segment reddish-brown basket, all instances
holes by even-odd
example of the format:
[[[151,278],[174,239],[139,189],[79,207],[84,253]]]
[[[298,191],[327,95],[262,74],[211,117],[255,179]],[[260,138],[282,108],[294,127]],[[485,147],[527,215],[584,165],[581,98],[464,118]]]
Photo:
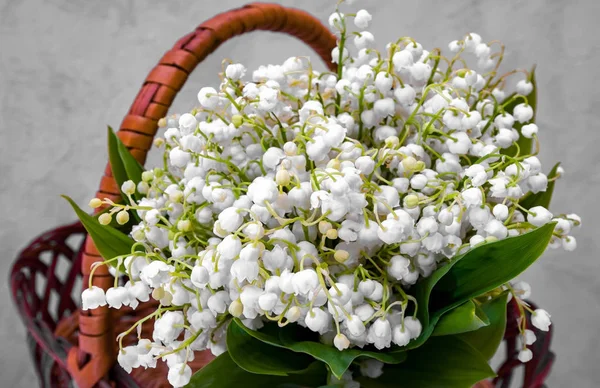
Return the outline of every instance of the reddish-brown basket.
[[[80,310],[78,305],[82,282],[87,287],[91,265],[101,259],[93,243],[79,222],[50,231],[39,237],[20,253],[12,269],[10,277],[13,299],[28,330],[28,341],[41,387],[70,387],[74,381],[80,388],[99,387],[160,387],[169,386],[165,379],[166,367],[161,362],[155,370],[136,369],[130,376],[116,364],[116,334],[126,330],[140,317],[147,315],[157,305],[152,302],[143,303],[135,311],[130,309],[113,310],[103,307],[89,311]],[[136,159],[143,164],[158,127],[158,120],[165,117],[174,98],[196,66],[225,41],[235,36],[256,30],[279,31],[296,37],[312,47],[331,69],[335,67],[331,60],[331,51],[336,45],[335,36],[315,18],[302,11],[273,4],[254,3],[218,15],[200,25],[191,33],[180,39],[160,60],[157,66],[150,72],[124,120],[117,134]],[[526,365],[523,387],[541,387],[553,361],[553,354],[548,350],[551,334],[537,332],[539,339],[533,351],[535,359]],[[516,360],[516,340],[517,334],[515,308],[511,305],[506,336],[507,360],[499,370],[499,376],[494,382],[503,387],[508,386],[513,369],[520,364]],[[121,196],[108,164],[96,196],[118,201]],[[106,290],[115,281],[102,265],[94,273],[93,284]],[[205,352],[197,354],[192,366],[195,371],[211,360],[211,356]],[[148,322],[142,327],[145,334],[151,333],[153,322]],[[136,340],[133,336],[124,340],[125,345]]]

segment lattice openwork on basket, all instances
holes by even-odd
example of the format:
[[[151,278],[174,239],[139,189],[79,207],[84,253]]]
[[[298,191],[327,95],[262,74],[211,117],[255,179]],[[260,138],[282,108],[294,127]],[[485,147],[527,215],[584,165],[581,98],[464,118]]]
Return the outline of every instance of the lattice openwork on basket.
[[[136,369],[130,376],[116,364],[116,334],[125,331],[136,321],[157,307],[153,302],[142,303],[135,311],[128,308],[113,310],[105,306],[91,311],[80,311],[79,306],[81,286],[87,287],[91,265],[101,259],[91,239],[86,237],[84,228],[78,222],[52,230],[38,237],[20,253],[12,269],[10,277],[13,300],[28,331],[28,339],[34,366],[42,387],[71,387],[74,381],[80,388],[97,387],[158,387],[169,386],[166,380],[166,365],[160,362],[155,370]],[[317,19],[302,11],[273,4],[254,3],[218,15],[200,25],[191,33],[180,39],[160,60],[158,64],[149,74],[124,120],[117,134],[136,159],[143,164],[158,127],[158,120],[165,116],[176,95],[196,66],[225,41],[235,36],[255,30],[278,31],[294,36],[308,44],[332,69],[331,52],[336,43],[335,37]],[[548,350],[551,333],[537,333],[538,339],[533,349],[534,359],[526,365],[523,387],[541,387],[555,356]],[[506,334],[507,360],[500,369],[496,384],[507,388],[514,368],[520,364],[516,358],[516,306],[509,307],[509,323]],[[96,196],[119,201],[120,195],[108,164]],[[106,290],[115,282],[106,267],[102,266],[94,273],[93,284]],[[197,353],[192,368],[197,369],[206,364],[212,357],[205,352]],[[143,325],[143,332],[148,338],[154,322],[149,321]],[[134,334],[124,339],[125,345],[135,340]]]

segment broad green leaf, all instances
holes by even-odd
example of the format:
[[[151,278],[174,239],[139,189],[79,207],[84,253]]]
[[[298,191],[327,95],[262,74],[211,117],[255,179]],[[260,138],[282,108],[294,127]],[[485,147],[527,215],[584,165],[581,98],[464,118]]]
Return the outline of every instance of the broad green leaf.
[[[110,126],[108,128],[108,144],[109,162],[111,166],[111,170],[123,199],[127,202],[127,198],[125,194],[121,192],[121,186],[125,181],[130,180],[137,184],[141,181],[141,176],[144,169],[132,155],[127,148],[118,137]],[[138,222],[141,221],[136,211],[131,211],[132,219]],[[136,201],[140,199],[138,194],[134,192],[133,197]]]
[[[121,143],[120,139],[116,135],[111,127],[109,125],[108,130],[108,148],[109,162],[111,167],[111,171],[114,178],[120,190],[121,186],[124,182],[128,180],[128,175],[121,157],[119,150],[119,143]],[[121,195],[125,198],[125,197],[121,191]]]
[[[239,367],[232,359],[229,353],[223,353],[193,375],[190,382],[186,387],[191,388],[260,388],[271,387],[275,388],[306,387],[317,387],[326,384],[327,378],[327,371],[324,364],[317,362],[313,362],[303,373],[286,376],[275,376],[260,374],[256,374],[248,372]]]
[[[466,342],[481,353],[488,360],[492,358],[496,352],[504,336],[506,325],[506,320],[507,300],[508,292],[504,292],[491,300],[481,305],[481,308],[488,318],[490,322],[489,326],[483,327],[478,330],[458,335],[457,337]]]
[[[549,208],[555,184],[556,180],[553,180],[548,182],[547,188],[545,192],[540,192],[535,194],[531,194],[523,198],[518,204],[527,209],[537,206],[542,206],[546,208]],[[548,179],[556,178],[557,174],[558,176],[557,170],[561,163],[556,163],[548,175]]]
[[[471,299],[461,305],[443,315],[437,324],[432,335],[435,336],[450,335],[474,331],[491,324],[487,316]]]
[[[265,342],[261,341],[250,335],[240,327],[241,323],[236,319],[230,323],[227,333],[227,348],[230,356],[238,366],[251,373],[284,376],[289,374],[298,373],[307,368],[315,360],[307,355],[271,345]]]
[[[117,136],[115,135],[117,141],[118,149],[118,153],[122,162],[124,168],[126,172],[127,178],[137,184],[143,179],[141,177],[144,170],[143,166],[136,160],[127,148]]]
[[[359,357],[372,358],[382,362],[391,364],[400,363],[407,357],[403,352],[382,352],[370,351],[359,349],[348,349],[341,351],[331,345],[326,345],[319,342],[316,337],[314,341],[304,338],[299,338],[299,335],[307,332],[296,325],[290,325],[280,328],[275,323],[268,323],[260,331],[253,331],[240,324],[240,327],[253,337],[274,346],[280,347],[301,353],[309,354],[314,358],[327,364],[335,376],[339,378],[348,368],[353,361]]]
[[[440,314],[463,303],[468,299],[479,296],[515,278],[537,260],[545,250],[552,235],[555,224],[550,223],[525,234],[491,243],[485,244],[466,253],[461,259],[456,261],[450,270],[435,286],[432,293],[430,306]]]
[[[526,96],[528,104],[533,108],[533,116],[530,123],[534,123],[537,110],[537,88],[535,76],[535,65],[530,72],[529,82],[531,82],[533,86],[532,92],[527,96]],[[521,136],[517,142],[520,150],[520,155],[526,155],[531,153],[533,143],[533,139]],[[525,102],[521,97],[513,100],[503,108],[505,111],[512,114],[516,105]],[[517,147],[514,145],[502,151],[502,154],[514,156],[517,152]],[[515,121],[514,128],[521,133],[521,128],[525,125]],[[516,94],[513,94],[507,98],[511,98]]]
[[[121,186],[125,181],[130,180],[137,184],[141,181],[142,172],[144,171],[143,166],[137,161],[118,137],[110,126],[108,128],[108,146],[109,160],[112,173],[120,190]],[[126,196],[121,192],[123,199],[127,200]],[[137,199],[138,195],[134,193],[133,197]],[[137,213],[133,212],[135,217],[137,217]]]
[[[92,239],[101,256],[106,260],[112,259],[116,256],[123,255],[131,252],[131,249],[134,244],[133,240],[123,233],[112,227],[107,225],[101,225],[96,218],[88,214],[81,209],[77,205],[72,199],[67,196],[63,196],[70,204],[83,225]],[[116,266],[116,262],[111,262],[111,265]]]
[[[550,223],[525,234],[482,245],[456,258],[451,262],[435,271],[431,276],[417,283],[414,294],[418,302],[418,317],[423,326],[423,331],[420,337],[410,343],[405,347],[393,350],[389,353],[400,352],[421,346],[431,335],[442,315],[471,299],[481,295],[513,279],[530,266],[544,251],[552,235],[555,223]]]
[[[487,378],[495,376],[494,372],[480,352],[470,346],[465,342],[454,336],[431,337],[423,346],[409,351],[405,362],[398,365],[384,365],[383,374],[377,379],[372,379],[365,377],[357,377],[363,388],[415,387],[424,388],[470,388],[476,383]]]

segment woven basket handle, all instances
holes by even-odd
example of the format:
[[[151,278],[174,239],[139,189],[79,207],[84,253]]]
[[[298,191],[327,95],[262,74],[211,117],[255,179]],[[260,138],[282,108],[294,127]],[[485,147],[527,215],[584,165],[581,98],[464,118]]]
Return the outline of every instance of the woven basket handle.
[[[331,61],[331,51],[336,43],[335,37],[317,19],[302,11],[273,4],[255,3],[217,15],[200,25],[191,33],[180,39],[160,60],[158,65],[150,72],[124,120],[117,134],[137,160],[143,165],[158,127],[158,120],[166,116],[167,112],[177,93],[183,86],[188,76],[199,63],[224,42],[235,36],[256,30],[279,31],[295,36],[313,48],[331,69],[335,68]],[[102,380],[116,360],[115,337],[109,309],[105,306],[91,311],[80,311],[79,323],[80,325],[79,346],[71,349],[68,358],[69,370],[80,388],[92,387]],[[119,189],[111,173],[109,164],[106,169],[96,196],[100,198],[109,198],[115,201],[120,199]],[[90,268],[93,263],[102,260],[89,236],[86,241],[82,262],[83,282],[85,288],[88,284]],[[112,285],[113,281],[105,266],[100,266],[94,274],[93,284],[106,290]]]

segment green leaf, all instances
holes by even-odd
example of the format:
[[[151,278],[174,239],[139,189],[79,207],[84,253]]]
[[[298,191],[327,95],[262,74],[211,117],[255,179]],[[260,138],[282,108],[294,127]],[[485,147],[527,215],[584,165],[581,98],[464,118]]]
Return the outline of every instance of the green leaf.
[[[435,327],[435,331],[431,335],[436,336],[450,335],[474,331],[489,325],[490,323],[484,311],[471,300],[470,300],[443,315]]]
[[[535,74],[535,65],[530,72],[529,82],[531,82],[533,86],[532,92],[527,96],[527,101],[533,110],[533,116],[530,123],[534,123],[537,110],[537,88]],[[521,136],[517,142],[520,150],[520,155],[526,155],[531,153],[533,143],[533,139],[528,138]],[[525,102],[521,97],[517,99],[513,100],[504,107],[505,111],[512,114],[516,105]],[[517,147],[514,145],[502,151],[502,154],[514,156],[517,152]],[[521,134],[521,129],[524,124],[515,121],[514,128]]]
[[[481,295],[513,279],[530,266],[545,250],[554,229],[554,223],[550,223],[525,234],[486,244],[479,246],[456,258],[451,262],[435,271],[431,276],[417,283],[414,295],[417,299],[419,308],[417,315],[423,326],[423,331],[420,337],[410,343],[405,347],[393,350],[389,353],[399,352],[419,347],[430,337],[442,315],[471,299]]]
[[[289,376],[275,376],[256,374],[248,372],[238,366],[232,359],[229,353],[223,353],[193,375],[190,382],[187,386],[189,388],[258,388],[271,387],[275,388],[294,387],[317,387],[326,384],[327,378],[327,371],[323,363],[318,362],[314,362],[301,374],[296,374]]]
[[[114,132],[110,125],[108,128],[108,147],[109,159],[111,170],[119,189],[125,181],[130,180],[137,184],[141,181],[141,177],[144,170],[143,166],[136,160],[119,138]],[[122,197],[126,200],[128,198],[121,192]],[[134,194],[134,198],[136,198],[137,194]]]
[[[111,171],[114,178],[120,190],[121,185],[128,180],[128,175],[121,157],[119,150],[119,143],[121,143],[120,139],[116,135],[113,130],[109,125],[108,127],[108,150],[109,162],[111,167]],[[127,198],[122,193],[123,198]]]
[[[361,387],[368,388],[386,388],[400,386],[405,387],[436,388],[440,387],[449,388],[471,388],[475,383],[496,375],[485,359],[478,351],[463,341],[454,336],[431,337],[423,346],[408,352],[407,360],[402,364],[390,366],[384,366],[384,373],[377,379],[372,379],[365,377],[358,377]]]
[[[508,292],[506,291],[493,299],[481,305],[481,308],[488,318],[490,322],[489,326],[483,327],[478,330],[458,335],[457,337],[466,342],[481,353],[488,360],[492,358],[496,352],[504,336],[506,325],[506,314],[508,297]]]
[[[307,355],[271,345],[257,339],[246,332],[241,326],[243,326],[239,320],[230,322],[227,333],[227,348],[230,356],[238,366],[251,373],[272,375],[287,376],[288,374],[299,373],[310,365],[315,360]]]
[[[253,331],[240,324],[238,325],[256,339],[275,346],[310,355],[314,358],[327,364],[335,376],[340,378],[354,360],[360,357],[372,358],[382,362],[392,364],[401,363],[407,357],[403,352],[384,352],[370,351],[358,349],[348,349],[341,351],[331,345],[326,345],[314,340],[308,340],[299,337],[306,332],[296,325],[290,325],[280,328],[275,323],[268,323],[259,331]]]
[[[135,159],[128,149],[116,135],[115,136],[117,142],[118,148],[118,152],[127,176],[127,178],[137,184],[142,180],[142,174],[144,170],[143,166]]]
[[[548,184],[547,188],[545,192],[540,192],[535,194],[531,194],[523,198],[518,204],[527,209],[537,206],[542,206],[546,208],[549,208],[555,184],[556,180],[550,180]],[[557,170],[561,163],[556,163],[548,175],[548,179],[556,178],[558,174]]]
[[[116,256],[127,254],[131,252],[131,249],[134,244],[133,240],[123,233],[112,227],[107,225],[101,225],[96,218],[88,214],[78,207],[70,197],[62,195],[66,199],[73,208],[76,214],[92,239],[101,256],[106,260],[112,259]],[[112,266],[116,266],[116,262],[110,262]]]
[[[446,311],[463,303],[469,299],[483,294],[515,278],[537,260],[545,250],[552,236],[555,223],[550,223],[525,234],[491,243],[487,243],[468,252],[461,259],[456,261],[446,275],[438,282],[433,290],[431,299],[434,307],[442,314]]]

